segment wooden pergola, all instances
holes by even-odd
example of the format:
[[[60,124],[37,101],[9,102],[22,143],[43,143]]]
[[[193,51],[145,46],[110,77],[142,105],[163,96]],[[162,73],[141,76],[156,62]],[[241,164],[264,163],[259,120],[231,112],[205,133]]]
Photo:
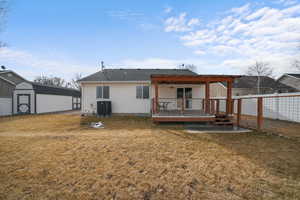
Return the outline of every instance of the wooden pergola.
[[[213,83],[222,82],[226,82],[227,84],[227,90],[226,111],[226,115],[232,115],[232,87],[234,79],[239,78],[242,76],[234,75],[152,75],[151,78],[151,82],[155,89],[154,100],[154,108],[153,112],[156,113],[158,112],[159,93],[158,86],[160,84],[205,84],[205,88],[204,109],[205,113],[209,113],[211,109],[211,105],[210,104],[211,100],[210,93],[210,84]]]

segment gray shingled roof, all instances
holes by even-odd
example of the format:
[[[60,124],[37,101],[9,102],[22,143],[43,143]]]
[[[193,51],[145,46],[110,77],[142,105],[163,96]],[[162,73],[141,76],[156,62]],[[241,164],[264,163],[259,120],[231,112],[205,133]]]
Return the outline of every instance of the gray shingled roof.
[[[26,81],[26,79],[22,77],[13,71],[9,70],[0,70],[0,77],[1,77],[15,84],[15,85],[20,83],[24,81]],[[9,76],[9,74],[14,74],[11,76]]]
[[[300,74],[290,74],[290,73],[287,75],[292,76],[298,78],[300,78]]]
[[[233,84],[233,88],[256,88],[257,86],[257,76],[242,76],[241,78],[235,79],[234,83]],[[290,90],[294,89],[282,83],[278,82],[272,78],[267,76],[261,76],[261,87],[264,88],[283,89],[292,89]],[[226,82],[221,83],[225,86],[227,86]]]
[[[84,81],[150,81],[151,79],[151,75],[197,75],[196,73],[186,69],[105,69],[102,71],[100,71],[88,76],[83,78],[79,81],[83,82]]]

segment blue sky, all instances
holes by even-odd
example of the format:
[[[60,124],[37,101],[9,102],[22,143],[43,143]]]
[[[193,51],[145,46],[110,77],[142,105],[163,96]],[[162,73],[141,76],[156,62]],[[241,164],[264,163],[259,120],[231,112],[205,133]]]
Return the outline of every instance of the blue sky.
[[[245,72],[248,66],[257,60],[267,62],[274,68],[277,75],[284,72],[295,72],[290,63],[300,54],[296,48],[300,40],[300,2],[296,0],[270,0],[266,1],[224,0],[212,0],[208,1],[200,0],[171,0],[167,1],[161,0],[144,1],[136,0],[119,1],[115,0],[107,1],[92,0],[88,1],[66,1],[11,0],[4,30],[0,35],[0,39],[6,42],[9,46],[0,50],[0,63],[30,79],[41,74],[59,76],[69,79],[73,77],[75,73],[89,74],[100,70],[100,61],[104,60],[106,67],[173,68],[182,63],[195,64],[198,68],[198,72],[205,74],[240,74]]]

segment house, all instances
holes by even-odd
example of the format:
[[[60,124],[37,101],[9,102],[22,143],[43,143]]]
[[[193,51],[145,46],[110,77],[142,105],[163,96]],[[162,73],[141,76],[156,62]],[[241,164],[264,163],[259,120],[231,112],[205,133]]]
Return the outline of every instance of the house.
[[[58,112],[64,111],[75,110],[80,109],[81,105],[81,91],[69,88],[44,85],[35,82],[25,81],[16,85],[13,96],[13,114],[36,114]]]
[[[231,98],[232,94],[231,86],[235,78],[241,77],[240,76],[212,75],[199,75],[187,69],[105,69],[79,80],[82,90],[82,113],[87,114],[96,114],[99,110],[99,102],[106,101],[110,101],[112,113],[117,114],[151,115],[154,121],[210,121],[215,119],[214,107],[210,103],[210,86],[226,81],[228,85],[227,94],[228,101],[226,105],[227,110],[227,114],[231,114]]]
[[[295,74],[287,73],[289,74],[284,74],[280,77],[278,78],[277,82],[284,84],[293,88],[298,91],[300,91],[300,74]]]
[[[26,81],[25,78],[22,77],[16,73],[10,70],[0,70],[0,116],[12,115],[12,100],[13,92],[15,88],[16,85],[24,81]]]
[[[0,73],[0,98],[11,98],[16,85],[24,81],[26,81],[27,80],[16,73],[10,70],[1,70]]]
[[[233,93],[234,96],[253,95],[258,94],[257,83],[258,81],[257,76],[242,76],[242,77],[235,80],[232,87]],[[277,81],[270,77],[266,76],[261,76],[260,79],[260,90],[259,94],[265,94],[280,93],[297,92],[297,90],[296,89],[285,84]],[[221,82],[217,85],[214,85],[212,89],[212,96],[217,97],[221,97],[226,96],[227,83],[225,82]]]

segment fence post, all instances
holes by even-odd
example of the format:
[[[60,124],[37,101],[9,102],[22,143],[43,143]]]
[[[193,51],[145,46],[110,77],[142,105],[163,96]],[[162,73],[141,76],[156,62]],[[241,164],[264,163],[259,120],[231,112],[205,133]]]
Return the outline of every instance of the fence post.
[[[263,99],[262,97],[258,97],[257,100],[257,126],[258,130],[261,130],[262,129],[263,121]]]
[[[242,99],[238,99],[237,112],[237,125],[239,128],[240,124],[241,117],[242,107]]]
[[[279,111],[279,100],[280,102],[279,96],[280,95],[276,94],[276,100],[275,98],[276,102],[276,118],[278,121],[280,117],[278,116],[280,116]]]

